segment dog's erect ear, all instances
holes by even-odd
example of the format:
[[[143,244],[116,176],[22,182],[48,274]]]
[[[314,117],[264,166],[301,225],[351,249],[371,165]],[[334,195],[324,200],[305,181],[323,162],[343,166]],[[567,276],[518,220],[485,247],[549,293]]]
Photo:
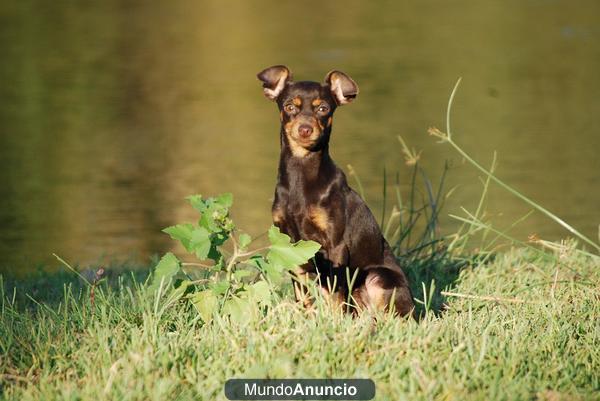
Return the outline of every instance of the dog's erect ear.
[[[338,104],[341,105],[349,103],[355,99],[359,92],[359,89],[357,85],[349,76],[342,72],[334,70],[328,73],[324,81],[330,86],[330,89]]]
[[[265,96],[274,101],[279,95],[283,89],[287,81],[291,80],[291,73],[287,67],[282,65],[276,65],[278,66],[273,66],[266,69],[257,74],[258,79],[263,82],[263,88]]]

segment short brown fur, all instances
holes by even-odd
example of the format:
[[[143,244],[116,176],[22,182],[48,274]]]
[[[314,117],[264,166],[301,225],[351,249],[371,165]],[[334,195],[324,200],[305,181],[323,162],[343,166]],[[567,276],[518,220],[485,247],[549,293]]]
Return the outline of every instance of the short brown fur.
[[[396,314],[404,316],[414,314],[414,305],[407,278],[398,264],[373,215],[361,197],[349,187],[345,175],[335,164],[328,153],[333,114],[337,107],[352,102],[358,94],[358,87],[352,79],[340,71],[332,71],[327,75],[323,84],[309,81],[293,82],[288,68],[280,65],[266,69],[257,75],[282,113],[280,136],[281,152],[273,208],[273,222],[294,240],[314,240],[322,246],[313,261],[298,267],[294,273],[294,287],[297,300],[308,306],[311,302],[306,286],[308,280],[316,281],[328,300],[340,300],[353,299],[348,309],[355,312],[363,309],[377,311],[393,309]],[[346,279],[348,274],[357,277],[351,289]]]

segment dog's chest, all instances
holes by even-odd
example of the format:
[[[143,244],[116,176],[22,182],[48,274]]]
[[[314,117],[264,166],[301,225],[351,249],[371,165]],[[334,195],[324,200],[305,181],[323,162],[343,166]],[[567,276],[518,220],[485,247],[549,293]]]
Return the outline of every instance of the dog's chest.
[[[326,235],[330,222],[329,211],[317,202],[311,202],[304,198],[296,197],[292,195],[281,198],[274,204],[273,211],[273,220],[277,224],[289,235],[296,241],[301,239],[317,241],[323,245],[326,241]]]

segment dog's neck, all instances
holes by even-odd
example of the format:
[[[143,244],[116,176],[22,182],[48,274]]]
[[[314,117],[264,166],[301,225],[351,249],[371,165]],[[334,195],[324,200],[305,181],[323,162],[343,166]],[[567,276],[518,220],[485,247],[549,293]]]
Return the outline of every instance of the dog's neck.
[[[281,149],[279,167],[279,181],[288,186],[299,184],[309,185],[326,180],[335,169],[335,165],[329,154],[329,134],[314,150],[309,150],[302,148],[298,145],[291,142],[283,128],[281,129]]]

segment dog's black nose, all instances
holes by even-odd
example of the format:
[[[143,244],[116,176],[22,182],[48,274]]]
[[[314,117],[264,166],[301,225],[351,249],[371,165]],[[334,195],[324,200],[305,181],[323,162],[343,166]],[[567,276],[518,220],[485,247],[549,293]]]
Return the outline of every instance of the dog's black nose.
[[[307,124],[302,124],[298,129],[299,135],[302,137],[306,138],[308,137],[312,134],[313,130],[312,126],[311,126]]]

